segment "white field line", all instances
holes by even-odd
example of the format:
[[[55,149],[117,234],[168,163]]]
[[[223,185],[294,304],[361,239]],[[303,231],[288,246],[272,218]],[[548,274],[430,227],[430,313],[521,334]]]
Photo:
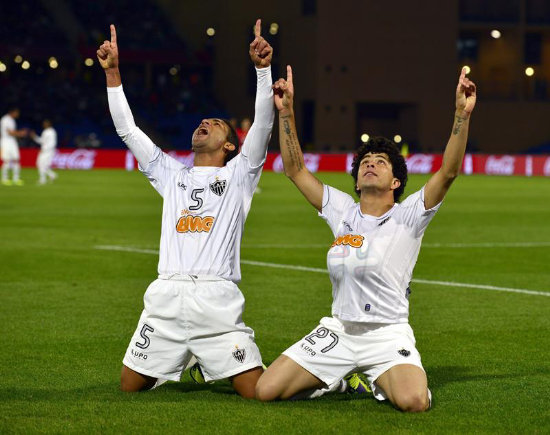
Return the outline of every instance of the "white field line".
[[[445,281],[417,279],[412,279],[414,283],[452,287],[472,288],[477,289],[515,293],[543,296],[550,297],[550,292],[539,291],[524,289],[520,289],[479,284],[462,283]],[[320,268],[316,268],[296,265],[292,265],[246,260],[241,259],[241,263],[254,266],[277,268],[291,270],[295,270],[328,274],[328,270]],[[114,251],[120,251],[158,255],[158,250],[137,248],[111,245],[99,245],[93,247],[96,249]]]
[[[421,248],[521,248],[544,247],[550,247],[550,242],[482,242],[480,243],[423,243]],[[242,248],[257,249],[298,249],[321,248],[330,248],[330,242],[325,244],[260,244],[242,245]]]

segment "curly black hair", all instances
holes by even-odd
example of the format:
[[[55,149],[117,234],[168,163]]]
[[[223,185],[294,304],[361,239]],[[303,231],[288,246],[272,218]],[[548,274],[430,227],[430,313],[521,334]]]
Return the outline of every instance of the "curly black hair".
[[[239,151],[239,139],[236,131],[231,124],[228,119],[221,119],[226,125],[228,127],[229,131],[227,135],[227,141],[235,145],[235,149],[227,154],[225,158],[224,164],[226,164],[233,158],[238,155]]]
[[[387,154],[391,163],[392,167],[393,176],[401,182],[400,186],[394,190],[394,201],[398,202],[405,189],[407,178],[407,167],[404,157],[402,156],[398,147],[394,142],[386,138],[380,136],[372,137],[365,143],[359,147],[353,161],[351,176],[353,176],[355,185],[355,191],[359,197],[361,192],[357,188],[357,182],[359,167],[362,160],[367,153],[383,153]]]

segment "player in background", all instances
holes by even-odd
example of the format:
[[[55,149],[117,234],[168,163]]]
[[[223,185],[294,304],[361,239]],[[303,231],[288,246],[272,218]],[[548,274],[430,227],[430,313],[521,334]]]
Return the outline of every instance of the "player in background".
[[[39,172],[39,179],[38,184],[43,185],[48,181],[52,181],[57,178],[57,174],[51,169],[53,157],[54,157],[57,144],[57,133],[49,119],[45,119],[42,123],[43,130],[41,135],[39,136],[32,130],[30,134],[32,139],[39,144],[40,144],[41,148],[37,158],[36,165]]]
[[[287,80],[281,79],[274,84],[276,106],[279,112],[280,147],[286,174],[329,225],[336,238],[328,253],[327,262],[333,289],[332,317],[325,317],[311,333],[285,351],[264,373],[257,384],[257,399],[264,401],[292,398],[298,394],[318,389],[337,389],[342,378],[353,372],[363,373],[367,378],[374,396],[379,400],[389,399],[394,406],[403,411],[418,412],[430,409],[431,397],[412,329],[408,322],[409,286],[424,232],[459,172],[465,151],[470,117],[476,101],[476,88],[462,69],[456,91],[456,108],[453,128],[445,150],[442,166],[429,180],[423,188],[398,203],[407,179],[406,164],[396,145],[386,138],[372,138],[360,148],[354,160],[352,174],[359,199],[358,203],[349,195],[321,182],[306,168],[297,136],[294,117],[292,69],[287,66]]]
[[[17,142],[17,138],[22,138],[28,136],[28,129],[17,130],[16,124],[16,120],[20,115],[20,110],[16,107],[12,107],[0,120],[0,143],[2,164],[1,175],[1,181],[3,185],[16,185],[20,186],[25,183],[20,178],[20,158],[19,147]],[[9,170],[12,169],[12,180],[9,180]]]
[[[106,74],[109,107],[117,132],[135,156],[142,171],[163,198],[163,208],[158,271],[160,277],[149,285],[144,297],[144,309],[123,361],[120,388],[124,391],[137,391],[149,389],[167,380],[177,381],[193,356],[198,360],[206,381],[230,378],[234,389],[244,398],[254,398],[256,383],[263,371],[260,353],[254,339],[254,331],[242,322],[244,298],[237,285],[241,278],[240,265],[240,246],[244,224],[265,160],[274,119],[272,81],[270,68],[273,49],[260,35],[261,23],[258,19],[255,28],[255,38],[249,48],[250,57],[256,67],[257,85],[254,122],[239,154],[237,135],[225,120],[204,118],[193,134],[194,167],[189,168],[164,153],[136,126],[122,89],[115,27],[111,24],[111,40],[103,43],[97,51],[98,59]]]

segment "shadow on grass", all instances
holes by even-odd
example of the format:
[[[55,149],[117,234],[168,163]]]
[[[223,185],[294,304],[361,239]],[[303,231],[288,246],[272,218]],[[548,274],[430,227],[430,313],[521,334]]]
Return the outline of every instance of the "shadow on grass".
[[[450,383],[460,383],[472,381],[487,381],[499,379],[508,379],[517,378],[521,374],[515,373],[505,373],[495,374],[479,373],[479,369],[476,367],[454,366],[442,366],[438,367],[428,367],[426,370],[429,379],[430,389],[437,390],[437,388]],[[550,375],[550,369],[542,369],[527,373],[529,372],[522,373],[521,376],[532,375]]]
[[[124,393],[120,391],[118,382],[100,384],[78,388],[63,388],[58,385],[48,388],[39,386],[35,387],[8,387],[0,388],[0,402],[20,401],[33,402],[48,401],[69,402],[85,400],[92,401],[117,402],[170,402],[193,401],[202,402],[206,400],[210,402],[247,401],[236,394],[229,381],[225,380],[207,384],[197,384],[185,378],[182,382],[169,382],[154,390],[140,393]],[[516,378],[519,374],[515,373],[489,374],[476,372],[477,368],[460,366],[427,367],[430,387],[434,393],[446,384]],[[349,402],[354,406],[363,406],[360,402],[371,403],[370,407],[378,402],[369,394],[328,394],[314,400],[309,400],[274,402],[273,405],[280,406],[290,405],[300,407],[329,407],[336,402]],[[522,376],[533,375],[550,375],[550,369],[544,369],[529,373],[522,373]],[[388,409],[392,409],[389,403],[383,403]]]

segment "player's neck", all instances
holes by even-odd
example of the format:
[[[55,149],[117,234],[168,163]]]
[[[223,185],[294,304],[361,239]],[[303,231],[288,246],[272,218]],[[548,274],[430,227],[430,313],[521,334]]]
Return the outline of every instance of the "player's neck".
[[[362,213],[372,216],[379,217],[383,215],[389,211],[393,207],[395,203],[393,193],[393,191],[378,193],[380,192],[362,192],[360,199],[360,208]]]
[[[217,167],[222,167],[225,165],[224,161],[224,157],[218,154],[206,153],[194,153],[194,167],[202,166]]]

